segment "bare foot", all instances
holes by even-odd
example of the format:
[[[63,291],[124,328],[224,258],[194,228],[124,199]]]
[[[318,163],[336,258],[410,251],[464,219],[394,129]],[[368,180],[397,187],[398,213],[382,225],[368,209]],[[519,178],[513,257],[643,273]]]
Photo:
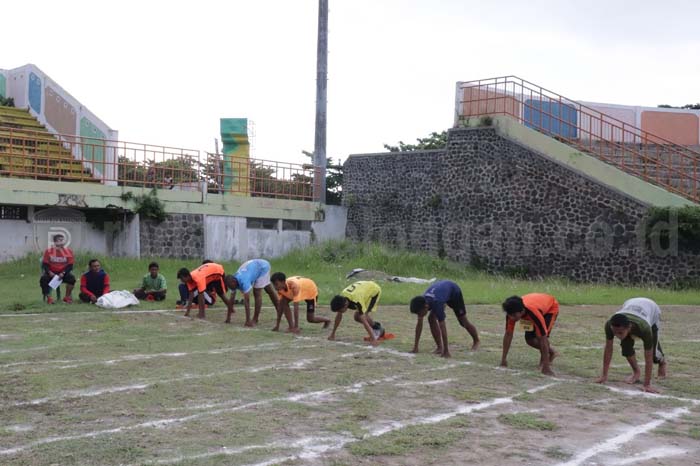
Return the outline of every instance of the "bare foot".
[[[475,341],[477,342],[474,342],[471,348],[471,351],[477,351],[479,349],[480,345],[480,341]]]
[[[229,324],[232,322],[230,321],[232,320],[228,319],[223,323]]]
[[[634,384],[640,381],[640,374],[638,373],[633,373],[633,374],[629,376],[624,379],[624,382],[628,384]]]
[[[553,350],[550,350],[549,356],[549,360],[550,364],[554,361],[554,359],[560,355],[561,354]]]
[[[250,321],[246,321],[244,325],[246,327],[254,327],[253,323]]]
[[[296,334],[300,333],[300,330],[297,328],[293,328],[289,327],[285,332],[286,333],[292,333]]]
[[[329,321],[325,321],[323,325],[323,329],[327,329],[330,325],[331,322]]]
[[[273,333],[274,332],[278,332],[279,330],[279,326],[274,326],[276,327],[272,328]]]
[[[433,351],[433,354],[441,355],[443,354],[443,350],[440,346]]]
[[[665,361],[661,363],[660,363],[658,367],[657,377],[662,379],[666,377],[667,373],[667,362]]]

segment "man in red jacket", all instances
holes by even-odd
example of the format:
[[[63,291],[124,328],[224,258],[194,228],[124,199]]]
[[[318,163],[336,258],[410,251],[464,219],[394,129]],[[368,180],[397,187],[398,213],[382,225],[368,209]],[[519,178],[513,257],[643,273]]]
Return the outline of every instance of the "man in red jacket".
[[[43,272],[39,282],[41,287],[43,296],[48,304],[53,304],[54,300],[51,295],[52,288],[49,285],[56,275],[66,286],[66,294],[63,301],[69,304],[73,302],[71,294],[75,284],[76,280],[71,272],[74,265],[74,255],[70,248],[64,246],[65,237],[61,234],[57,234],[52,237],[54,245],[45,250],[42,261],[42,268]]]
[[[95,304],[99,297],[110,292],[110,280],[108,275],[101,267],[99,260],[95,259],[89,260],[89,270],[81,276],[81,282],[79,298],[82,302]]]

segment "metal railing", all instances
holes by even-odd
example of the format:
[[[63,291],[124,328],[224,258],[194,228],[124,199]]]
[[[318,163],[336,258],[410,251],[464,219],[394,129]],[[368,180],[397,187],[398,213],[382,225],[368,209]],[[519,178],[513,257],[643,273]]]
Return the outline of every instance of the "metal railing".
[[[87,182],[100,182],[110,185],[116,185],[194,191],[207,190],[212,193],[231,193],[254,196],[301,200],[313,200],[316,169],[307,165],[243,158],[234,158],[188,149],[60,134],[54,135],[46,132],[6,126],[0,126],[0,176],[62,181]]]
[[[698,170],[700,152],[657,136],[597,110],[514,76],[506,76],[458,83],[456,93],[455,125],[459,125],[461,120],[490,115],[508,115],[524,125],[548,135],[634,175],[695,202],[700,202],[698,190],[699,185]]]

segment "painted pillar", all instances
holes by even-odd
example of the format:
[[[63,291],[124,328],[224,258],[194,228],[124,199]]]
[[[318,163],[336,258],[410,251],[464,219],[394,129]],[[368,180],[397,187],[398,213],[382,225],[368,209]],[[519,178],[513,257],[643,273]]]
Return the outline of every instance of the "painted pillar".
[[[220,118],[220,125],[221,138],[223,143],[223,184],[226,192],[237,193],[245,195],[249,195],[250,191],[250,148],[247,131],[248,123],[246,118]]]

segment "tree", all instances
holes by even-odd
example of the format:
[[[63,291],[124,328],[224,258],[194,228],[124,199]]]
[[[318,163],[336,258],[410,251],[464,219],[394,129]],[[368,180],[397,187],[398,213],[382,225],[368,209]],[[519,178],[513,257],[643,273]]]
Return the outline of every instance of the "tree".
[[[333,165],[333,158],[327,158],[326,169],[326,204],[333,205],[341,205],[342,197],[343,173],[343,167],[339,158],[337,164]],[[302,153],[313,161],[313,153],[302,150]],[[313,168],[313,164],[306,164],[304,167]]]
[[[659,108],[678,108],[683,109],[700,110],[700,103],[695,103],[697,104],[687,104],[680,107],[677,107],[666,104],[662,104],[657,106]]]
[[[447,143],[447,131],[440,132],[442,133],[432,132],[427,138],[417,138],[417,144],[407,144],[402,141],[399,141],[398,146],[392,146],[384,143],[384,148],[391,152],[417,151],[443,149]]]

